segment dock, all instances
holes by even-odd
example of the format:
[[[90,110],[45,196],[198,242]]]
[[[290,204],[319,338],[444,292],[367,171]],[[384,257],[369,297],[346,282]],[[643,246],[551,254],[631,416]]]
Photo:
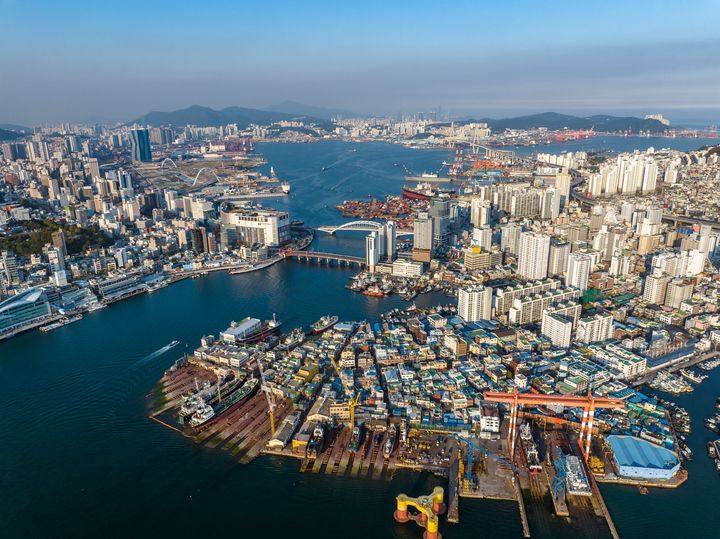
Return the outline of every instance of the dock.
[[[459,469],[458,460],[457,456],[454,456],[450,463],[448,478],[448,504],[447,521],[451,523],[459,523],[459,487],[458,483]]]
[[[526,510],[522,492],[518,475],[516,472],[514,476],[515,480],[513,482],[514,487],[522,524],[524,537],[529,538],[530,536],[530,530]]]

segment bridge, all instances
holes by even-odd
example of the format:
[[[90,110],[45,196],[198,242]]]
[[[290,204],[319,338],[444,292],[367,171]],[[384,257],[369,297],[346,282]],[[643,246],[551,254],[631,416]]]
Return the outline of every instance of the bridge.
[[[283,252],[284,256],[288,259],[295,259],[299,261],[312,262],[316,262],[322,264],[331,265],[333,262],[339,266],[349,266],[356,265],[360,267],[364,267],[366,263],[365,258],[324,252],[297,250],[288,250]]]
[[[338,231],[342,230],[361,231],[379,231],[385,224],[377,221],[363,220],[359,220],[332,226],[322,226],[317,228],[317,230],[333,235]],[[413,235],[413,230],[396,230],[396,236],[404,236]]]

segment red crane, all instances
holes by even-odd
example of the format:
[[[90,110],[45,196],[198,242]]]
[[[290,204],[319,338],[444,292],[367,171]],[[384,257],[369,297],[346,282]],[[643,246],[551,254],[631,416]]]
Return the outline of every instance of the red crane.
[[[510,424],[508,430],[508,444],[511,462],[514,456],[515,442],[517,435],[517,425],[518,409],[520,405],[541,406],[561,406],[583,408],[583,413],[578,442],[586,462],[589,458],[595,410],[599,408],[606,408],[617,409],[626,407],[625,401],[619,399],[594,397],[589,391],[587,396],[574,396],[548,395],[527,393],[519,394],[516,387],[512,393],[494,392],[485,392],[483,397],[485,401],[510,404]]]

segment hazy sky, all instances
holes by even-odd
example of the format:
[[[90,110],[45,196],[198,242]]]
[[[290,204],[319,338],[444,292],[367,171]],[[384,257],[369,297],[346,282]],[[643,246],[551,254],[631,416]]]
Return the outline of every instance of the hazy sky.
[[[0,122],[35,124],[60,121],[129,120],[151,110],[171,110],[198,103],[217,108],[232,105],[263,107],[287,100],[364,112],[388,113],[436,109],[492,115],[547,111],[649,112],[720,107],[720,0],[459,1],[357,1],[314,2],[310,0],[241,2],[136,0],[76,1],[0,0]]]

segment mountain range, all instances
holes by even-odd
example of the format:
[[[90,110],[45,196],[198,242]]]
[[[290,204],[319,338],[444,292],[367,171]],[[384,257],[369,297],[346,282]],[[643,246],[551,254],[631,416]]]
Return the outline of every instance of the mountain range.
[[[575,129],[592,129],[603,132],[616,132],[629,130],[636,133],[640,131],[659,132],[665,131],[669,128],[657,120],[632,117],[620,117],[608,115],[597,115],[582,117],[551,112],[502,119],[484,118],[475,121],[487,123],[494,133],[501,132],[507,129],[526,129],[544,127],[550,130]]]
[[[358,117],[350,111],[322,108],[289,101],[263,109],[239,107],[227,107],[219,110],[197,105],[169,112],[152,111],[128,123],[153,126],[170,125],[180,126],[193,125],[209,127],[236,123],[241,130],[252,124],[264,125],[284,120],[296,120],[300,119],[326,127],[331,126],[330,118],[338,116],[349,117]],[[662,132],[668,130],[667,126],[656,120],[606,115],[595,115],[583,117],[552,112],[543,113],[500,119],[490,118],[466,119],[460,123],[468,123],[473,121],[487,123],[496,134],[507,129],[527,129],[544,127],[550,130],[575,129],[592,129],[603,132],[633,131]]]

